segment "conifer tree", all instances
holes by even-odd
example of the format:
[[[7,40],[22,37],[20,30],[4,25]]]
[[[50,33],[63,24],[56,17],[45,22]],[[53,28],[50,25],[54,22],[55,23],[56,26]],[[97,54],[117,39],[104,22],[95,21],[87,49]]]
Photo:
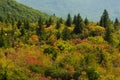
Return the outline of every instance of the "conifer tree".
[[[61,18],[60,17],[59,21],[62,25],[63,23],[63,19]]]
[[[67,25],[65,26],[71,26],[72,22],[72,19],[70,14],[68,14],[68,16],[65,24]]]
[[[61,25],[59,19],[56,24],[56,29],[59,29]]]
[[[99,25],[100,23],[100,26],[102,26],[106,28],[109,27],[110,20],[109,15],[107,10],[105,9],[101,17],[100,21]]]
[[[54,22],[51,16],[48,21],[47,19],[46,22],[46,27],[50,27],[48,26],[52,25],[53,21]]]
[[[3,47],[4,45],[4,38],[3,34],[4,36],[3,26],[0,31],[0,47]]]
[[[36,28],[36,33],[39,37],[39,39],[43,39],[45,36],[44,37],[45,31],[43,24],[43,19],[41,18],[39,18],[38,23],[38,28]]]
[[[89,19],[88,21],[87,16],[84,21],[84,23],[87,27],[89,23]]]
[[[73,23],[74,24],[76,24],[77,18],[76,14],[75,16],[74,14]]]
[[[22,23],[20,19],[17,23],[17,27],[19,30],[22,25]]]
[[[62,35],[63,40],[69,40],[71,37],[70,33],[71,35],[71,33],[69,29],[67,28],[69,27],[65,27],[63,30]]]
[[[31,29],[30,28],[30,24],[29,20],[25,20],[27,21],[24,21],[24,28],[27,30]]]
[[[114,24],[114,28],[117,29],[119,25],[119,21],[118,18],[116,18]]]
[[[74,30],[73,29],[73,33],[78,34],[82,33],[84,26],[85,26],[83,21],[80,15],[81,14],[78,14],[77,19]]]

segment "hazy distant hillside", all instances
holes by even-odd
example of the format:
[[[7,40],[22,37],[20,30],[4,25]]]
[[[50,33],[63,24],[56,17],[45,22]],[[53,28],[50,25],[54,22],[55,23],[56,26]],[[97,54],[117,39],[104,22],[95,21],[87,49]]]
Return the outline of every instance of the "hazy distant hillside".
[[[82,13],[80,14],[84,17],[87,17],[92,20],[98,20],[101,15],[101,14],[105,8],[106,9],[109,11],[109,12],[112,19],[116,18],[114,17],[118,17],[120,18],[119,16],[120,12],[120,4],[119,6],[120,0],[16,0],[30,6],[37,9],[41,10],[50,14],[51,14],[55,13],[58,17],[59,16],[65,17],[67,14],[68,13],[74,14],[78,13]]]
[[[33,21],[37,20],[40,16],[45,18],[50,17],[48,15],[39,11],[26,6],[19,3],[14,0],[0,0],[0,17],[2,17],[5,21],[7,19],[8,21],[8,18],[21,19],[26,20],[24,19],[28,19],[32,21]]]

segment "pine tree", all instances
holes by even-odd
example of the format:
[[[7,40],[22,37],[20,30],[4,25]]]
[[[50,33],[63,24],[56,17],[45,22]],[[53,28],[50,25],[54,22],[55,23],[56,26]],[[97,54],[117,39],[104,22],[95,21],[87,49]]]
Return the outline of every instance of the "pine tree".
[[[87,16],[84,21],[84,23],[87,27],[89,23],[89,19],[88,21]]]
[[[17,27],[19,30],[22,25],[22,21],[20,19],[17,23]]]
[[[3,47],[4,45],[4,35],[3,26],[0,31],[0,47]]]
[[[74,14],[73,24],[76,24],[77,18],[76,14],[75,16]]]
[[[56,24],[56,29],[59,29],[61,25],[59,19]]]
[[[67,25],[65,26],[71,26],[72,22],[72,19],[70,14],[68,14],[68,16],[65,24]]]
[[[69,29],[67,28],[69,27],[65,27],[63,30],[62,35],[62,39],[65,40],[69,40],[71,37],[70,33],[71,35],[71,33]]]
[[[84,26],[85,26],[83,21],[80,15],[81,14],[78,14],[77,19],[74,30],[73,29],[73,33],[78,34],[82,33]]]
[[[27,30],[31,29],[30,28],[30,24],[29,20],[25,20],[27,21],[24,21],[24,28]]]
[[[118,29],[119,23],[118,17],[117,19],[116,17],[114,24],[114,28],[117,29]]]
[[[109,42],[110,44],[111,42],[111,36],[112,32],[110,27],[107,27],[106,29],[105,40]]]
[[[105,9],[102,15],[99,23],[100,23],[100,26],[102,26],[106,28],[109,27],[110,20],[109,15],[107,10]]]
[[[53,21],[54,22],[51,16],[48,21],[47,19],[46,22],[46,27],[50,27],[48,26],[52,25]]]
[[[59,20],[62,25],[63,23],[63,19],[61,17]]]
[[[45,30],[43,24],[43,19],[41,18],[39,18],[38,23],[38,28],[36,28],[36,34],[38,35],[39,39],[44,39],[45,38],[44,34],[45,36]]]
[[[40,17],[38,21],[38,25],[39,27],[43,26],[43,19]]]

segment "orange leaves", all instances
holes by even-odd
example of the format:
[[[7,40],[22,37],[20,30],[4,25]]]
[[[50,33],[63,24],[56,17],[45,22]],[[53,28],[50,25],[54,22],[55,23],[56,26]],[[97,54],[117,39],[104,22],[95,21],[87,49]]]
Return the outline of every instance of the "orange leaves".
[[[28,56],[26,59],[26,63],[30,65],[31,64],[33,64],[43,66],[43,63],[36,58],[37,57],[32,56]]]
[[[37,44],[39,40],[38,36],[36,35],[32,35],[29,39],[30,44]]]

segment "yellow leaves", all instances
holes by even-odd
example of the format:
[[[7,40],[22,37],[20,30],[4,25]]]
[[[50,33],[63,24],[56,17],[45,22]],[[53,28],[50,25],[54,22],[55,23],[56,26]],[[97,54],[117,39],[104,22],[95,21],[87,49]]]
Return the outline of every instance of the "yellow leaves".
[[[82,71],[81,73],[82,75],[86,75],[87,74],[86,71]]]
[[[37,35],[33,35],[29,38],[29,42],[32,44],[37,44],[39,41],[39,39]]]
[[[0,67],[4,68],[3,69],[7,68],[8,69],[14,68],[15,67],[12,61],[7,59],[8,58],[4,58],[0,59]]]
[[[98,36],[94,37],[88,37],[88,40],[93,43],[96,44],[105,44],[107,42],[102,38],[104,37]]]
[[[105,30],[105,28],[100,26],[90,26],[89,29],[90,30],[92,34],[99,36],[104,36]]]

